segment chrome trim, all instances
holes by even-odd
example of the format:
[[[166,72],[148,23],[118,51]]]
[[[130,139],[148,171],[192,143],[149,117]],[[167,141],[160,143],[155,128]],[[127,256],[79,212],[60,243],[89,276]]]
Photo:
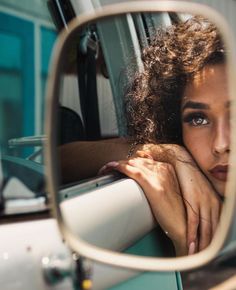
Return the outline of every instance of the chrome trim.
[[[8,140],[8,144],[10,147],[27,146],[42,146],[46,141],[46,135],[40,135],[38,136],[33,136],[17,138],[12,139]]]

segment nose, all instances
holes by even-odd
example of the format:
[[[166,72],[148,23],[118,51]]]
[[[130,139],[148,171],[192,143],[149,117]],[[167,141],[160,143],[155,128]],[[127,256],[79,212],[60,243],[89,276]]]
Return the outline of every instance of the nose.
[[[217,155],[227,153],[231,152],[230,151],[230,130],[229,121],[228,121],[223,120],[219,121],[215,129],[215,135],[213,143],[213,153]]]

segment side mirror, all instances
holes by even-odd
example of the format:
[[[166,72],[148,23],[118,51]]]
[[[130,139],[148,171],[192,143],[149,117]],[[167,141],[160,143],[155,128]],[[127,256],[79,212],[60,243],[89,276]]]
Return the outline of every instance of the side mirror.
[[[233,77],[236,73],[235,68],[235,49],[230,31],[225,21],[217,12],[203,5],[176,1],[147,1],[134,3],[125,3],[108,6],[103,9],[87,15],[83,15],[72,21],[67,30],[63,32],[59,38],[51,66],[51,75],[48,85],[48,108],[46,126],[48,141],[45,159],[47,163],[49,192],[51,192],[53,208],[63,236],[71,248],[80,255],[102,263],[144,271],[162,271],[183,270],[198,267],[208,262],[218,255],[219,251],[235,240],[234,210],[236,203],[234,170],[236,151],[235,117],[236,113],[235,101],[236,97]],[[118,137],[126,135],[128,122],[125,117],[124,104],[125,85],[131,76],[142,72],[144,68],[142,51],[149,48],[160,27],[169,27],[190,19],[195,15],[201,15],[200,19],[214,25],[220,36],[225,50],[224,68],[226,69],[223,102],[228,104],[230,116],[230,155],[227,148],[229,168],[226,181],[226,172],[214,172],[214,178],[225,182],[222,212],[215,234],[208,247],[193,256],[176,257],[170,240],[163,236],[163,228],[159,230],[156,243],[165,248],[166,254],[157,254],[153,257],[132,255],[122,252],[153,229],[156,225],[150,206],[140,186],[131,180],[119,175],[107,175],[103,177],[89,176],[87,169],[94,166],[90,156],[86,156],[86,148],[90,147],[89,142],[97,142],[108,137]],[[88,69],[85,76],[84,66],[94,71],[95,78],[102,77],[110,80],[114,102],[112,111],[105,101],[100,101],[101,94],[91,100],[93,81],[88,83]],[[68,97],[68,91],[77,86],[77,76],[80,84],[78,111],[82,116],[66,111],[66,118],[62,117],[63,98]],[[114,124],[118,129],[105,131],[106,120],[101,121],[98,108],[102,105],[103,112],[116,111]],[[78,147],[82,161],[77,163],[74,148],[62,151],[62,143],[74,144],[79,141],[82,147]],[[190,120],[196,125],[209,125],[200,114]],[[64,121],[69,119],[73,121],[63,128]],[[102,165],[101,156],[97,156],[98,160],[93,162]],[[218,188],[211,179],[209,181],[219,194]],[[83,55],[89,50],[93,51],[86,59]],[[66,82],[70,78],[69,89],[66,92]],[[84,87],[87,86],[87,90],[81,102]],[[192,26],[193,40],[197,32]],[[69,170],[72,163],[79,167]],[[80,178],[76,179],[77,172],[81,172]],[[63,162],[68,162],[65,171]],[[211,74],[204,79],[210,80]],[[111,36],[112,42],[106,42]],[[173,57],[173,63],[179,61]],[[94,102],[98,102],[94,110]],[[214,116],[222,113],[222,109]],[[196,159],[198,166],[203,169]],[[112,38],[115,34],[118,39]],[[209,88],[214,89],[213,85]]]

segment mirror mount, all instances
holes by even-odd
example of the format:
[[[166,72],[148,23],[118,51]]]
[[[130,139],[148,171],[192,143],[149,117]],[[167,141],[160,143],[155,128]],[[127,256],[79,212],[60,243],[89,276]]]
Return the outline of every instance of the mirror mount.
[[[73,282],[74,289],[91,289],[92,284],[91,280],[92,268],[92,264],[87,260],[77,256],[74,252],[72,255],[60,256],[61,255],[53,256],[44,256],[42,259],[42,268],[44,277],[48,284],[52,286],[56,285],[62,281],[67,278],[71,278]]]

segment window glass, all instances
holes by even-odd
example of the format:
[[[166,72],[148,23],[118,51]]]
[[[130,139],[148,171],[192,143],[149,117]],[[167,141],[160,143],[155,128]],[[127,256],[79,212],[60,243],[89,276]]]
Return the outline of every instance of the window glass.
[[[45,27],[41,27],[40,31],[41,45],[41,108],[44,108],[45,103],[44,100],[45,100],[44,95],[45,97],[46,84],[50,62],[51,55],[54,44],[55,43],[56,35],[55,31],[51,29]],[[41,115],[41,119],[44,120],[44,110],[42,110]],[[41,129],[43,127],[43,123],[42,125]]]
[[[0,184],[5,186],[15,180],[17,185],[17,189],[21,188],[23,190],[14,190],[14,185],[5,197],[6,199],[12,196],[12,189],[21,196],[30,192],[32,196],[37,196],[45,194],[44,165],[43,158],[43,143],[45,139],[44,131],[45,91],[48,74],[50,60],[57,33],[49,15],[45,1],[28,0],[20,1],[4,1],[2,0],[0,4],[0,114],[0,155],[1,159],[0,178]]]

